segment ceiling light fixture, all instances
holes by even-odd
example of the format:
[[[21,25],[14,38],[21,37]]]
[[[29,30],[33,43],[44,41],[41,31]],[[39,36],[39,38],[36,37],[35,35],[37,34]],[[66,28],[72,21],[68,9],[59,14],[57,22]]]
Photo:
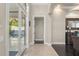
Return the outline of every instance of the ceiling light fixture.
[[[56,14],[60,14],[62,11],[61,5],[57,5],[54,9],[53,12]]]

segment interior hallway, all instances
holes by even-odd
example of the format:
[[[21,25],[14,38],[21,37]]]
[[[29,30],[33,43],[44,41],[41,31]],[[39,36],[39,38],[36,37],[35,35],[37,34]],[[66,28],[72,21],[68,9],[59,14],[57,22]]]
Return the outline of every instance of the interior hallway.
[[[45,44],[34,44],[36,45],[32,45],[28,48],[30,49],[25,50],[24,54],[22,55],[25,56],[58,56],[58,55],[54,49],[52,47]]]

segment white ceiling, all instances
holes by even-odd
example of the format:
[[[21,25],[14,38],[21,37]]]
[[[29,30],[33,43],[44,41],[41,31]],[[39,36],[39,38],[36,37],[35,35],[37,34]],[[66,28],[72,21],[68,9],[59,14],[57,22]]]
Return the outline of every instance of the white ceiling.
[[[61,6],[65,11],[69,12],[77,6],[79,5],[78,3],[50,3],[50,4],[49,8],[50,6],[49,11],[51,13],[54,7],[58,5],[62,5]],[[17,7],[16,3],[10,3],[10,11],[18,11],[18,7]],[[47,5],[49,5],[49,3],[31,3],[31,5],[38,5],[36,6],[40,5],[38,6],[42,5],[46,5],[48,7]],[[16,13],[15,15],[17,15]]]
[[[64,11],[69,13],[70,11],[71,13],[72,9],[79,5],[78,3],[52,3],[51,2],[50,7],[49,13],[51,14],[54,8],[58,5],[60,5],[63,10],[64,8]]]
[[[62,7],[62,8],[66,9],[70,9],[75,7],[75,6],[79,5],[78,3],[51,3],[51,8],[55,7],[57,5],[61,5]],[[10,10],[18,10],[18,6],[17,8],[16,3],[10,3]],[[48,5],[50,3],[33,3],[30,5]]]
[[[48,3],[31,3],[31,5],[46,5],[50,3]]]

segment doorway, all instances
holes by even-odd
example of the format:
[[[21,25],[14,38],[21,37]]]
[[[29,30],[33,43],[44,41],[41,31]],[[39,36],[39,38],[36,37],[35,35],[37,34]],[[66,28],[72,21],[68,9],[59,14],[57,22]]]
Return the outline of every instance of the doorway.
[[[9,48],[9,56],[13,56],[20,55],[22,54],[26,47],[25,48],[26,44],[26,24],[25,26],[26,22],[26,14],[24,13],[25,11],[21,8],[22,7],[17,4],[16,3],[12,4],[8,4],[8,19],[9,17],[8,22],[9,28],[8,26],[9,31],[10,32],[6,34],[9,34],[9,44],[8,42]]]
[[[44,44],[45,38],[45,30],[44,32],[45,28],[44,17],[34,17],[34,32],[33,30],[34,34],[33,33],[34,37],[34,44]]]

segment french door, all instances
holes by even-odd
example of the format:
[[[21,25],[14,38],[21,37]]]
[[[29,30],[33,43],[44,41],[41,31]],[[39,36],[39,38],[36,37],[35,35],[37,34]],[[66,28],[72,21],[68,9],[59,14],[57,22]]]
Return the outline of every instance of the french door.
[[[10,2],[9,7],[9,21],[8,19],[9,23],[9,55],[11,56],[20,55],[23,50],[24,50],[26,43],[26,38],[25,40],[26,34],[26,30],[25,32],[26,27],[25,23],[26,25],[25,21],[26,23],[26,15],[25,15],[23,10],[22,9],[18,4],[14,3],[11,4]]]

